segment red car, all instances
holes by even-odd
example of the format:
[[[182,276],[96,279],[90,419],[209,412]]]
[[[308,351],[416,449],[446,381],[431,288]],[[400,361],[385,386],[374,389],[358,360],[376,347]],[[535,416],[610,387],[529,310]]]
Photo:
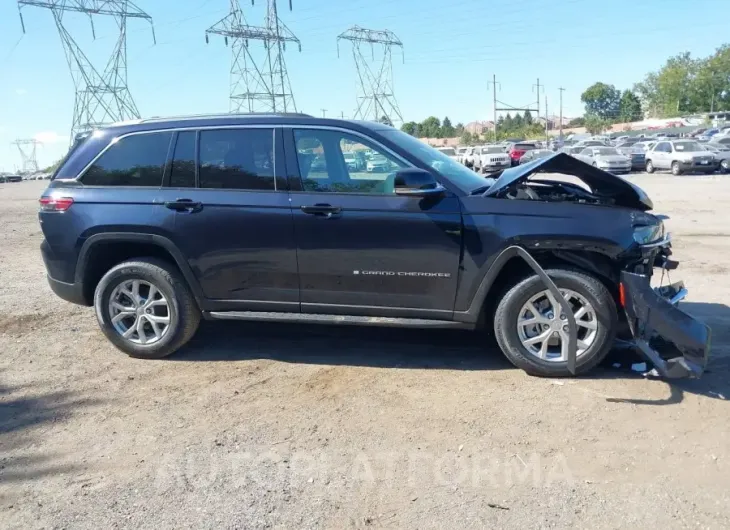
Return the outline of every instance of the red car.
[[[533,143],[520,142],[512,145],[508,152],[511,160],[511,165],[514,166],[518,165],[521,158],[527,151],[537,149],[537,145]]]

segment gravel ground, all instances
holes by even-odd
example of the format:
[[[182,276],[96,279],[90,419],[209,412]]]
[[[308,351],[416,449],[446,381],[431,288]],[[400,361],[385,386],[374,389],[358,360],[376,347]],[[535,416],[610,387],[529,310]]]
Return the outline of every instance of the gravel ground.
[[[44,181],[1,185],[0,253],[0,528],[404,528],[563,527],[604,528],[674,527],[730,528],[730,310],[725,303],[730,297],[730,177],[684,177],[637,175],[629,177],[647,190],[675,236],[675,255],[683,264],[673,277],[685,279],[691,294],[684,308],[712,325],[714,352],[709,372],[699,381],[668,382],[646,379],[626,369],[626,359],[618,356],[586,378],[559,381],[528,377],[482,344],[478,335],[462,332],[205,322],[189,347],[168,360],[146,361],[125,358],[101,336],[92,311],[55,299],[47,285],[38,249],[41,236],[35,212]]]

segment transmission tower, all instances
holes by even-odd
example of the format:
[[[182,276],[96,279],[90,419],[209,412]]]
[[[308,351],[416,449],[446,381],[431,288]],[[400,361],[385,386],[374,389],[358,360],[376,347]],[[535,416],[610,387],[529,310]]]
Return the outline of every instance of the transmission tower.
[[[18,139],[11,145],[15,145],[19,150],[21,158],[21,172],[28,173],[38,172],[39,168],[37,160],[37,146],[43,144],[35,139]]]
[[[358,77],[358,103],[354,118],[380,121],[384,119],[391,124],[396,121],[404,122],[394,94],[393,85],[392,52],[394,47],[400,47],[402,55],[403,44],[394,33],[388,30],[370,30],[355,26],[337,36],[338,52],[339,57],[339,43],[341,39],[351,41],[354,60]],[[368,43],[370,47],[370,61],[365,53]]]
[[[231,113],[251,112],[281,112],[296,111],[296,106],[292,91],[284,57],[287,42],[295,43],[301,52],[301,44],[299,40],[279,18],[276,0],[267,0],[267,13],[264,26],[253,26],[248,24],[243,14],[238,0],[230,0],[230,13],[206,31],[206,42],[209,42],[209,34],[223,35],[227,46],[232,39],[232,59],[230,75],[230,98],[229,109]],[[253,53],[248,41],[263,41],[264,53],[262,57],[259,53]]]
[[[129,0],[17,0],[24,34],[25,30],[22,8],[29,6],[50,9],[60,36],[75,88],[75,98],[71,137],[72,143],[77,133],[87,131],[113,122],[139,118],[140,114],[129,91],[127,84],[127,18],[145,19],[152,25],[152,18]],[[95,38],[94,15],[113,17],[118,28],[118,38],[106,66],[101,73],[90,61],[64,24],[63,17],[68,12],[82,13],[89,17],[93,37]],[[152,28],[153,41],[156,39]]]

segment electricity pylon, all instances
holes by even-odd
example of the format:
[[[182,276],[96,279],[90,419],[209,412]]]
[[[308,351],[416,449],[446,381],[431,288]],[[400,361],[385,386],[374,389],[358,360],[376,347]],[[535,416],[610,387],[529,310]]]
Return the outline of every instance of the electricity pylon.
[[[384,121],[391,124],[397,121],[402,123],[403,119],[394,94],[393,85],[392,53],[393,47],[400,47],[402,54],[403,44],[394,33],[388,30],[370,30],[355,26],[337,36],[338,54],[340,40],[349,40],[352,44],[352,50],[358,77],[358,84],[357,93],[358,103],[354,118],[378,121]],[[364,49],[369,43],[371,60],[365,56]]]
[[[21,160],[21,172],[28,173],[38,172],[39,168],[37,160],[37,146],[43,144],[35,139],[18,139],[11,143],[19,149]]]
[[[228,15],[206,30],[206,42],[209,42],[209,34],[223,35],[227,46],[231,38],[232,56],[230,82],[229,111],[233,113],[250,112],[296,112],[296,106],[292,91],[284,57],[287,42],[295,43],[301,52],[301,42],[278,17],[276,0],[267,0],[267,13],[264,26],[249,25],[244,16],[238,0],[230,0],[230,11]],[[248,41],[263,41],[265,54],[261,58],[259,53],[253,53]]]
[[[140,114],[129,91],[127,83],[127,18],[145,19],[152,25],[152,18],[129,0],[17,0],[24,34],[25,30],[22,8],[29,6],[38,7],[50,10],[58,30],[75,87],[75,98],[71,139],[73,143],[76,134],[118,121],[140,118]],[[66,12],[82,13],[89,17],[93,37],[96,38],[93,20],[94,16],[112,16],[118,27],[118,38],[105,68],[101,73],[91,62],[63,23],[63,17]],[[156,39],[152,28],[153,41]]]

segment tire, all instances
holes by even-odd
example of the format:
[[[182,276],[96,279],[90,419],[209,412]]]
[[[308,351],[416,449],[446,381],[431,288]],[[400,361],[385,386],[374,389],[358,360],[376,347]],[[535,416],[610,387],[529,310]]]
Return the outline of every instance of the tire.
[[[680,167],[678,162],[674,161],[671,166],[671,170],[673,175],[678,176],[682,174],[682,171]]]
[[[729,160],[723,160],[720,165],[720,170],[722,173],[726,173],[730,172],[730,163],[727,161]]]
[[[494,332],[498,345],[510,362],[530,375],[544,377],[567,377],[572,376],[568,370],[567,361],[553,361],[541,359],[528,351],[519,338],[517,322],[521,308],[532,297],[547,289],[537,275],[532,275],[512,287],[501,299],[496,309],[494,319]],[[576,363],[576,374],[586,373],[600,363],[610,351],[618,328],[618,319],[616,306],[613,298],[607,289],[599,280],[582,272],[569,269],[550,269],[545,271],[560,289],[569,289],[583,297],[594,309],[597,326],[595,338],[586,351],[578,356]]]
[[[645,166],[645,168],[646,172],[651,174],[652,173],[656,170],[655,169],[651,160],[647,160]]]
[[[199,326],[201,315],[194,298],[187,284],[176,268],[165,261],[153,258],[139,258],[116,265],[103,276],[96,288],[94,299],[94,308],[100,328],[113,345],[131,357],[146,359],[156,359],[171,355],[191,339]],[[113,324],[110,305],[110,298],[117,288],[126,281],[140,280],[154,286],[167,301],[166,305],[169,322],[168,326],[162,333],[162,337],[150,344],[135,343],[123,337]],[[140,317],[129,316],[137,321]]]

